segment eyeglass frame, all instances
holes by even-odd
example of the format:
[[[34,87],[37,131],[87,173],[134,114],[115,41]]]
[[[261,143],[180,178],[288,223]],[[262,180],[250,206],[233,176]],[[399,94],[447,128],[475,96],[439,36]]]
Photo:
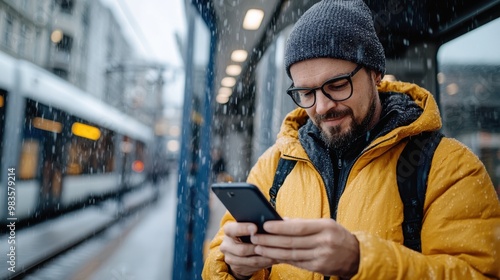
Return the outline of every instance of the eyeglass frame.
[[[321,86],[313,88],[301,87],[294,87],[293,82],[286,92],[292,99],[296,105],[302,108],[307,109],[313,107],[316,103],[317,98],[316,97],[316,93],[318,89],[321,89],[321,92],[329,99],[333,101],[339,102],[344,101],[348,99],[352,96],[353,92],[353,87],[352,78],[358,71],[364,67],[362,65],[358,65],[353,71],[347,74],[337,76],[329,79],[324,82]],[[341,99],[335,99],[323,89],[325,85],[338,81],[343,79],[347,79],[351,87],[351,91],[348,97]],[[299,90],[308,90],[306,94],[313,93],[314,97],[314,100],[311,106],[303,106],[298,104],[298,102],[292,97],[293,91],[297,91]]]

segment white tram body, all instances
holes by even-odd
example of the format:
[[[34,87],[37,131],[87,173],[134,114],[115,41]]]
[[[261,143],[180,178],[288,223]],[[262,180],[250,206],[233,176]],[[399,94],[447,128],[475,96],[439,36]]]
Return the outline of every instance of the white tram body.
[[[106,104],[57,76],[29,62],[13,58],[0,52],[0,87],[1,101],[0,111],[2,172],[0,179],[3,190],[0,194],[1,206],[8,200],[15,201],[15,212],[9,212],[7,207],[0,207],[0,218],[14,216],[20,220],[44,216],[45,211],[63,210],[76,205],[84,205],[92,201],[115,195],[120,192],[140,185],[147,180],[148,156],[147,149],[153,141],[153,130],[135,119]],[[7,169],[15,170],[14,199],[7,197]]]

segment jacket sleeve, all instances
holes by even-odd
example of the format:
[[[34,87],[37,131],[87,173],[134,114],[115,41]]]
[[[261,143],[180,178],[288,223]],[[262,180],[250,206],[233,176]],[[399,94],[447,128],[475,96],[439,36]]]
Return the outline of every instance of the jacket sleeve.
[[[220,228],[219,230],[210,244],[208,254],[205,260],[202,276],[203,279],[235,279],[229,272],[229,269],[227,265],[224,261],[224,256],[219,247],[222,242],[224,234],[222,228],[226,222],[235,222],[233,217],[226,211],[220,222]],[[255,166],[251,170],[246,181],[259,187],[266,197],[269,199],[269,195],[268,193],[274,177],[274,170],[276,169],[279,156],[279,152],[273,147],[271,147],[260,157]],[[257,272],[251,277],[252,280],[263,279],[267,279],[269,275],[268,270],[264,269]]]
[[[354,232],[360,243],[360,266],[357,275],[352,279],[500,279],[500,202],[484,166],[476,156],[463,145],[452,139],[444,138],[433,157],[424,207],[424,218],[421,235],[422,253],[411,250],[398,243],[390,241],[362,232]]]

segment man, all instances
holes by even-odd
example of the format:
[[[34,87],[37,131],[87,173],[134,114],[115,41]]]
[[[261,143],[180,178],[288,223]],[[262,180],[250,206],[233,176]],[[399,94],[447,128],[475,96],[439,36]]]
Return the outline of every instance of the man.
[[[299,107],[288,115],[284,121],[276,143],[261,156],[246,180],[260,187],[263,193],[268,195],[280,157],[295,159],[297,163],[285,180],[276,199],[276,209],[286,220],[265,222],[264,227],[269,234],[256,234],[256,226],[249,223],[236,223],[227,212],[221,222],[222,227],[212,242],[203,273],[205,279],[325,279],[331,276],[355,279],[479,279],[500,277],[500,205],[490,178],[480,160],[460,143],[450,138],[443,138],[434,153],[428,179],[421,234],[421,253],[403,246],[403,208],[397,184],[396,163],[410,136],[441,129],[441,122],[437,106],[431,94],[413,84],[381,81],[385,71],[385,59],[383,49],[375,33],[370,11],[361,0],[341,1],[325,0],[311,7],[297,22],[287,42],[285,53],[285,67],[294,84],[287,92]],[[242,243],[238,236],[251,235],[251,243]]]

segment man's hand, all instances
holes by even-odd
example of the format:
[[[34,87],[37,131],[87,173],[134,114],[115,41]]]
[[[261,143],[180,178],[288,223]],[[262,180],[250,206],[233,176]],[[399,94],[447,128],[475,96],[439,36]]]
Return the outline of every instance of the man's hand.
[[[251,237],[252,243],[256,245],[255,249],[255,253],[261,256],[265,259],[273,259],[280,263],[286,263],[297,267],[327,275],[334,275],[342,277],[351,277],[357,273],[359,265],[359,243],[355,236],[332,219],[287,219],[283,221],[269,221],[264,224],[264,228],[269,234],[256,234]],[[254,245],[251,248],[247,248],[250,252]]]
[[[249,236],[254,234],[258,231],[256,225],[251,223],[226,223],[223,228],[225,235],[219,248],[225,257],[225,262],[229,265],[232,275],[239,279],[243,279],[262,269],[269,267],[276,263],[276,262],[269,258],[263,257],[255,254],[255,245],[248,243],[243,243],[238,237],[245,236]]]

